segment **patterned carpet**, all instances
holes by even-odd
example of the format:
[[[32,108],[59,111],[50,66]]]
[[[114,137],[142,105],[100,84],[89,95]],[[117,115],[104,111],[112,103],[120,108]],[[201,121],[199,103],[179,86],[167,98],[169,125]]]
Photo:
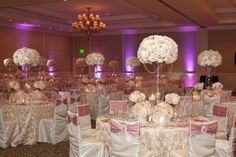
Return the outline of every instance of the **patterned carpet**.
[[[63,142],[55,145],[49,144],[40,143],[30,146],[26,146],[22,145],[15,147],[9,147],[5,149],[0,148],[0,157],[69,157],[69,142],[67,141],[68,142]]]

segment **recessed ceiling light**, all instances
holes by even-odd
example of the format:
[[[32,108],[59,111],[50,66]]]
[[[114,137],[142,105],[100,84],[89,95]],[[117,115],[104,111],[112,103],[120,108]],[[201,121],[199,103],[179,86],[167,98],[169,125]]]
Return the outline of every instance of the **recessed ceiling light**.
[[[110,13],[106,12],[108,13],[105,13],[106,16],[110,16]]]
[[[64,29],[62,28],[58,29],[61,31]]]
[[[52,26],[49,26],[49,29],[52,29]]]
[[[62,1],[67,2],[69,0],[64,0]]]
[[[14,21],[10,18],[7,20],[10,22]]]

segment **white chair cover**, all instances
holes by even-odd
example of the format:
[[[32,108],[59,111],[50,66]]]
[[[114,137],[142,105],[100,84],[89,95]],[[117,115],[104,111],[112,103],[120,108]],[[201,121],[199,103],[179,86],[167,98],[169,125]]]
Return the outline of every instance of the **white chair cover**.
[[[109,114],[114,114],[119,110],[123,110],[128,108],[127,100],[110,100],[109,103]]]
[[[190,123],[189,130],[189,137],[187,151],[185,150],[173,150],[171,153],[171,157],[215,157],[217,156],[215,150],[215,136],[217,129],[217,121],[210,121],[212,122],[196,123]]]
[[[140,130],[139,123],[138,121],[132,122],[123,121],[119,120],[111,119],[111,124],[110,122],[111,128],[111,156],[114,157],[138,157],[139,148],[140,144],[139,137],[139,132]]]
[[[218,122],[217,132],[216,135],[216,139],[222,139],[227,140],[228,128],[227,129],[228,123],[228,108],[226,107],[214,105],[213,108],[213,118],[217,120]]]
[[[216,139],[216,151],[218,155],[218,156],[227,157],[234,157],[234,154],[235,156],[234,152],[235,150],[236,134],[236,113],[234,116],[233,123],[230,134],[229,139],[229,140]]]
[[[67,118],[66,120],[68,106],[67,105],[70,99],[70,92],[59,92],[60,100],[59,98],[56,102],[56,105],[54,111],[54,118],[52,119],[42,119],[39,124],[39,142],[45,142],[55,144],[64,141],[68,138],[68,133],[66,128]]]
[[[207,116],[212,116],[213,110],[213,105],[216,105],[221,103],[221,98],[216,96],[211,97],[207,96],[203,96],[204,108],[204,115]]]
[[[5,148],[9,146],[13,146],[14,147],[18,145],[19,143],[18,135],[20,134],[20,130],[19,125],[15,120],[5,122],[3,118],[3,109],[1,104],[0,106],[0,146],[1,148]]]
[[[69,106],[69,110],[72,112],[76,112],[77,106],[78,105],[80,104],[80,98],[79,89],[70,89],[71,94],[71,98]]]
[[[186,116],[191,116],[192,111],[192,107],[193,97],[191,96],[181,96],[180,99],[181,112],[180,112],[184,118]]]
[[[72,157],[107,157],[109,156],[106,148],[104,144],[100,142],[99,142],[94,138],[87,138],[81,139],[80,132],[80,125],[79,118],[78,114],[74,113],[71,113],[69,110],[68,112],[69,122],[67,125],[69,136],[70,143],[70,147],[69,156]]]
[[[101,116],[109,113],[109,104],[110,94],[106,92],[101,92],[103,93],[99,93],[98,96],[98,113],[97,117],[100,117]]]

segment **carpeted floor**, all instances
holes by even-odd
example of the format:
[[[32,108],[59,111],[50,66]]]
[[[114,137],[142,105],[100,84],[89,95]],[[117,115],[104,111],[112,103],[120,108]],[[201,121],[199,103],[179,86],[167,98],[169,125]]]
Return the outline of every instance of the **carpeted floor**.
[[[55,145],[49,144],[40,143],[30,146],[20,145],[16,147],[9,147],[5,149],[0,148],[0,157],[69,157],[69,143],[68,141],[66,142],[59,143]]]

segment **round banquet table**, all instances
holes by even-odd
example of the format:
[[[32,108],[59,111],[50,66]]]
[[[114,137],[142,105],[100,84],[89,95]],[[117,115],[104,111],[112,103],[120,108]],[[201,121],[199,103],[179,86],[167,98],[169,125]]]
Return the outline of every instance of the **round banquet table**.
[[[178,125],[158,126],[154,124],[148,123],[145,125],[140,127],[140,149],[139,154],[141,154],[141,152],[149,152],[151,157],[170,157],[170,151],[174,149],[183,149],[187,147],[187,145],[188,129],[186,125],[182,126]],[[111,138],[110,134],[111,134],[110,128],[109,119],[108,117],[103,116],[98,118],[97,119],[97,138],[103,141],[108,147],[110,153],[111,147]]]
[[[233,120],[234,114],[236,114],[236,100],[232,100],[234,99],[226,101],[220,102],[222,103],[218,105],[221,106],[228,107],[229,111],[229,117],[228,124],[228,128],[231,128]],[[199,115],[203,115],[204,111],[204,105],[203,101],[193,101],[192,109],[192,113]]]
[[[41,119],[49,119],[53,118],[55,105],[52,103],[36,103],[38,104],[33,103],[35,104],[23,105],[4,105],[3,109],[4,113],[3,117],[5,122],[6,121],[15,120],[19,123],[20,129],[20,133],[18,137],[18,141],[13,141],[17,144],[31,145],[36,143],[38,140],[38,131],[39,123]]]

